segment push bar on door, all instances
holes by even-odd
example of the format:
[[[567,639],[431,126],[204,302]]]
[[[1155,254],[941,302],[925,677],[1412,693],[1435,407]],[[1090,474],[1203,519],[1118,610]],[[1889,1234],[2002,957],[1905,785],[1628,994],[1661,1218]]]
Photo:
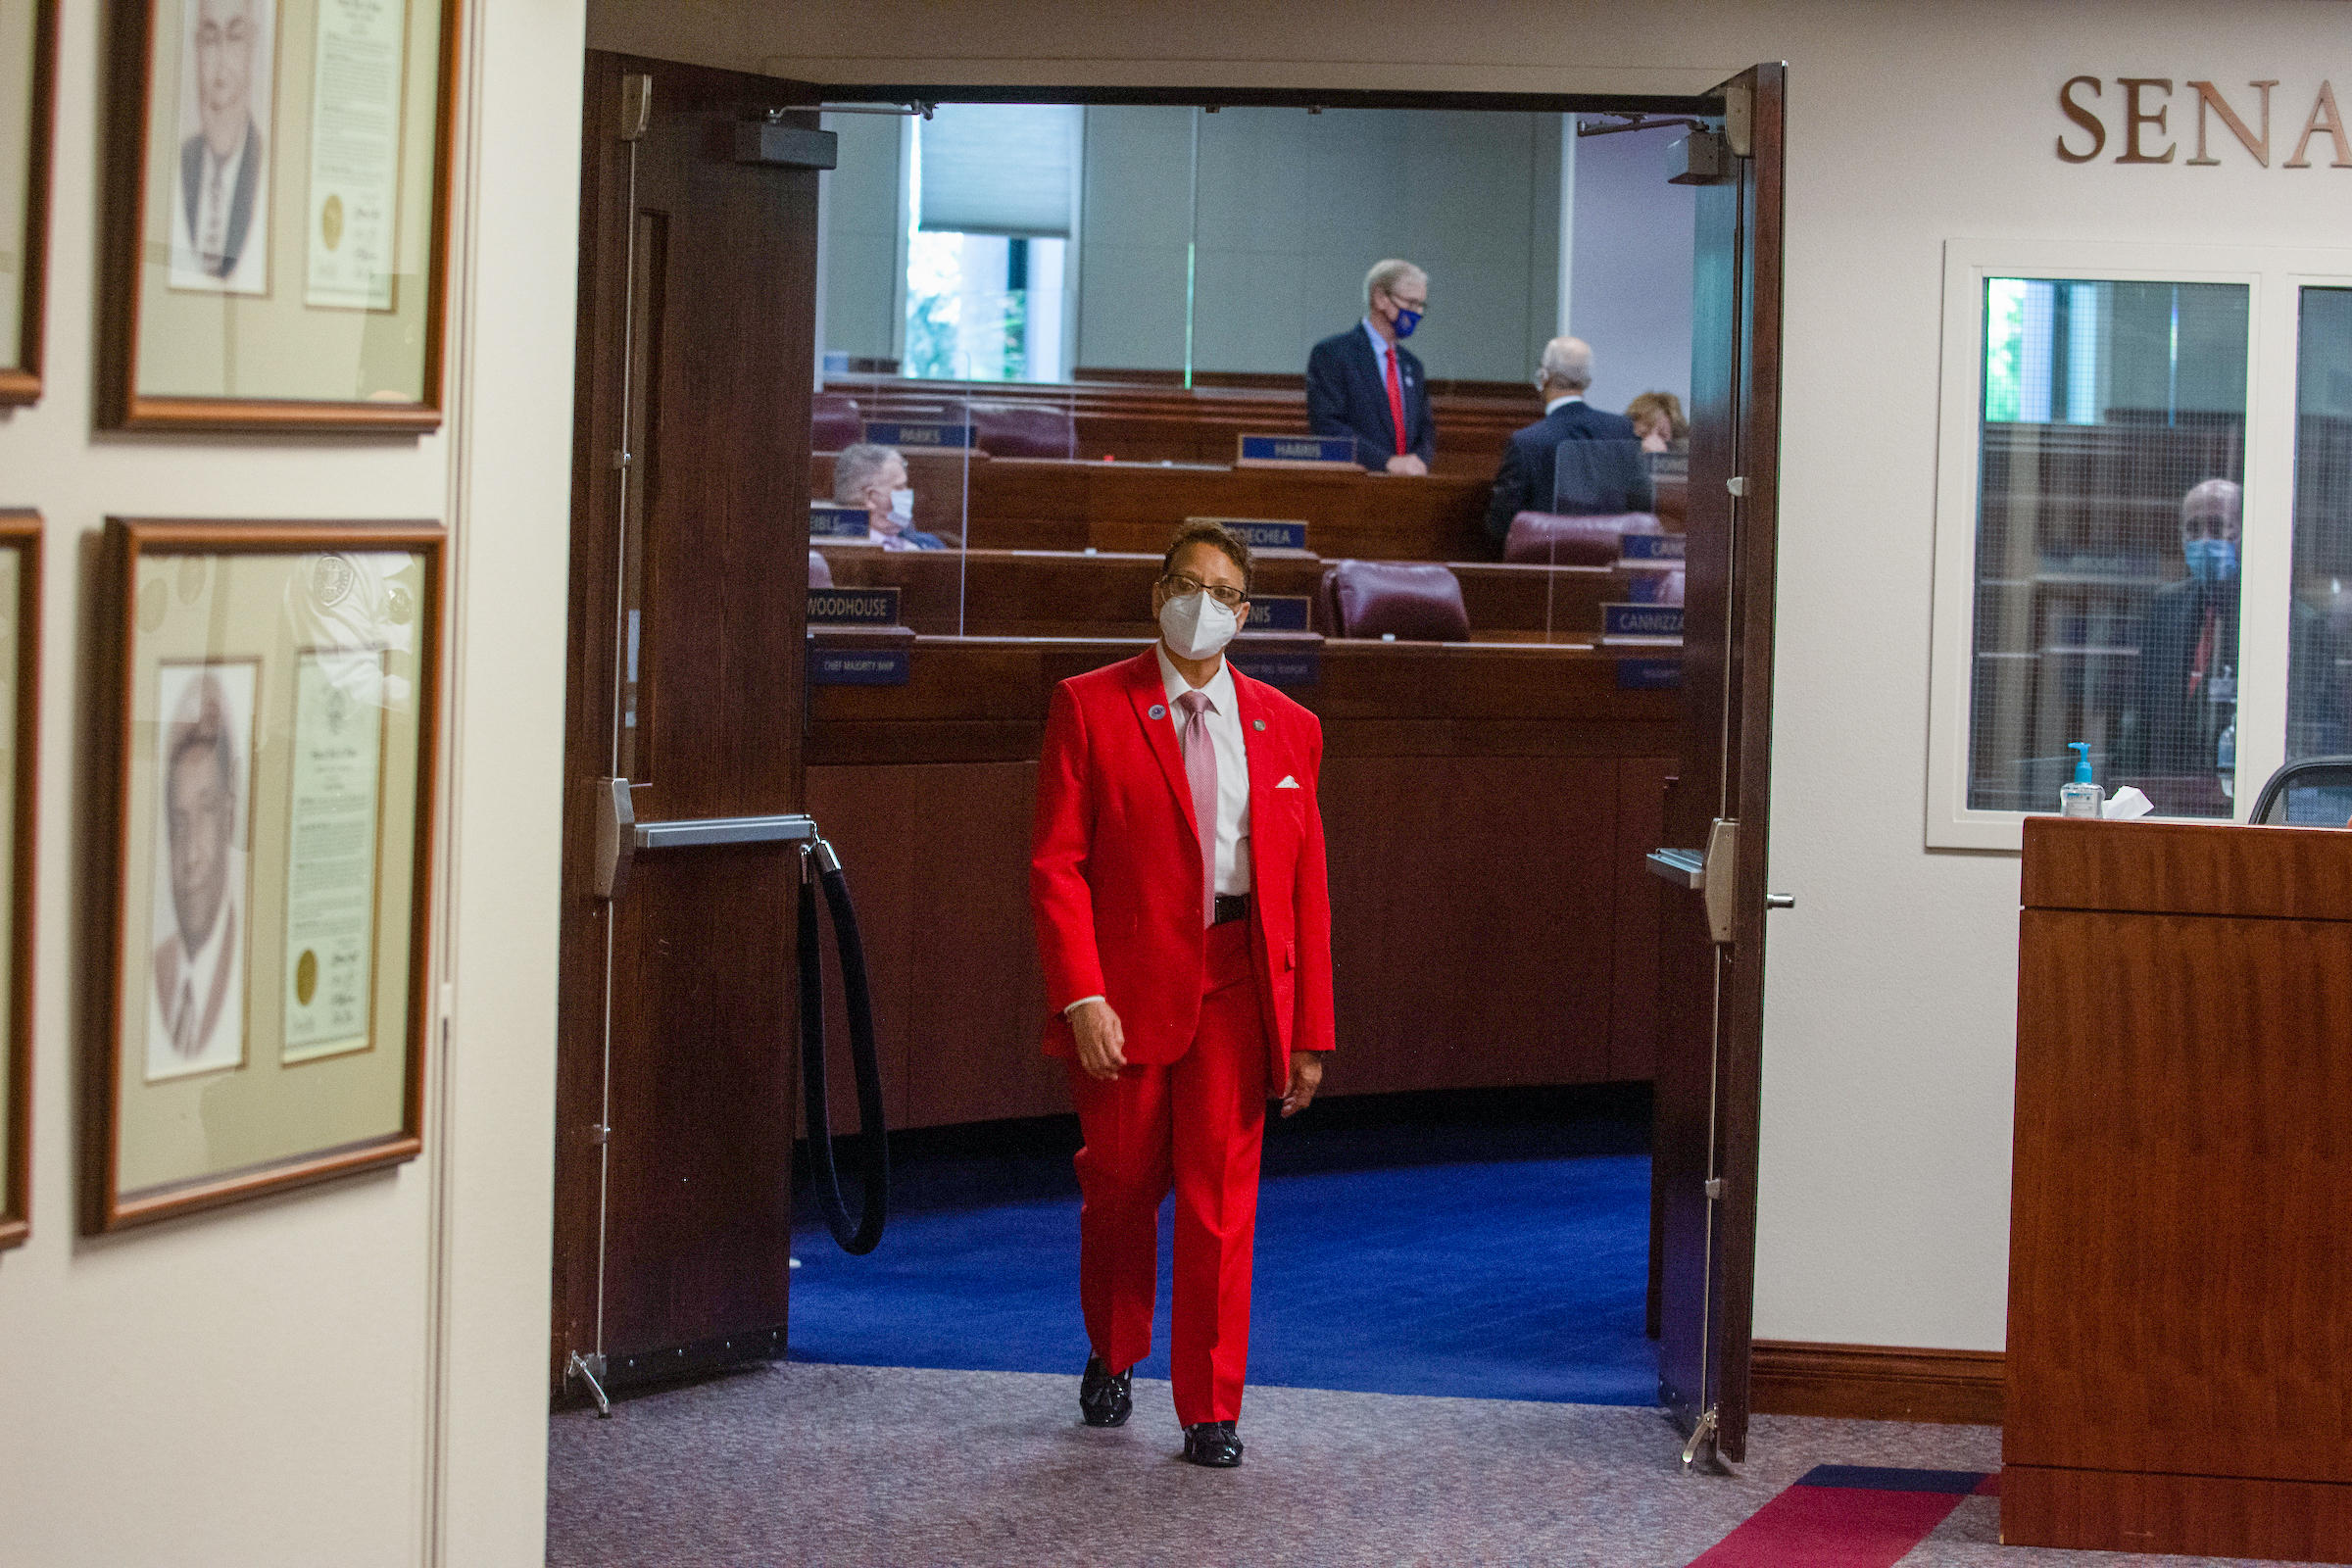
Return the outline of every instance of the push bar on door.
[[[636,849],[645,850],[707,846],[808,841],[818,838],[817,825],[809,815],[786,814],[657,821],[633,824],[633,842]]]

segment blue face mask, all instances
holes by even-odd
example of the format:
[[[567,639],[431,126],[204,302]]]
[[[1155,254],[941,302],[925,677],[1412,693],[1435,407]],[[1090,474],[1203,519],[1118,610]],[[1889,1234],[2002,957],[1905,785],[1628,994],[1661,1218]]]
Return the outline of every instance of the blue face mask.
[[[2199,582],[2218,583],[2230,581],[2236,576],[2238,567],[2236,545],[2233,541],[2223,539],[2192,539],[2183,542],[2183,552],[2190,576]]]
[[[1400,340],[1410,337],[1423,318],[1424,313],[1399,307],[1397,315],[1393,324],[1396,337]]]

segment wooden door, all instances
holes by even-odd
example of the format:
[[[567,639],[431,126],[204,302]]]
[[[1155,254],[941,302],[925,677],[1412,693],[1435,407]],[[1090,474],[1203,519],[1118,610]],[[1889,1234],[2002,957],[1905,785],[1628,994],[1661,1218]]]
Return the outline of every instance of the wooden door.
[[[775,841],[636,851],[616,899],[599,894],[611,857],[616,778],[638,823],[774,816],[802,809],[805,607],[817,196],[816,170],[761,160],[776,137],[821,146],[813,116],[769,113],[815,97],[805,85],[591,52],[586,67],[566,749],[567,789],[557,1137],[553,1369],[560,1390],[576,1353],[613,1383],[782,1350],[786,1324],[797,1047],[793,959],[797,849]]]
[[[1724,83],[1726,138],[1734,155],[1722,179],[1697,191],[1684,684],[1685,714],[1679,774],[1665,800],[1666,846],[1703,853],[1713,838],[1718,930],[1702,888],[1667,900],[1660,969],[1660,1033],[1653,1134],[1653,1212],[1658,1260],[1661,1398],[1699,1450],[1710,1444],[1728,1460],[1743,1458],[1748,1407],[1764,950],[1777,507],[1784,67],[1766,64]]]

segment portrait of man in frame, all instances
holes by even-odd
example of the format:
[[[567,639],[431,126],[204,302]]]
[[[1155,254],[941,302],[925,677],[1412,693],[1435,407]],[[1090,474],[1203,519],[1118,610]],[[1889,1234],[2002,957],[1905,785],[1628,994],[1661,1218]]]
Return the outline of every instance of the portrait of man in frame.
[[[178,146],[172,222],[172,288],[244,295],[269,292],[270,130],[274,92],[276,0],[181,0]]]
[[[238,1067],[246,1058],[246,981],[249,962],[246,887],[252,768],[250,753],[258,665],[245,662],[165,665],[159,670],[155,834],[156,873],[153,885],[146,1077],[150,1081]]]

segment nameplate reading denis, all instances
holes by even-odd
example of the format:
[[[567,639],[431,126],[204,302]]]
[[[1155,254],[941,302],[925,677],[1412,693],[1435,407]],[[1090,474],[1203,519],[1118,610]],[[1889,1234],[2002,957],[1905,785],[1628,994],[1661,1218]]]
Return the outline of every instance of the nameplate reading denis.
[[[1270,596],[1251,599],[1247,629],[1252,631],[1283,631],[1303,632],[1309,629],[1309,599],[1304,596]]]
[[[897,448],[965,449],[976,446],[976,427],[968,423],[890,421],[866,421],[863,426],[863,438],[866,442]]]
[[[808,652],[810,684],[820,685],[906,685],[910,674],[910,652],[905,649],[863,649],[813,647]]]
[[[1653,690],[1676,689],[1682,685],[1682,666],[1679,659],[1628,658],[1616,661],[1616,687],[1621,690]]]
[[[1684,608],[1643,604],[1604,604],[1604,642],[1644,641],[1679,641],[1683,635]]]
[[[1356,467],[1356,440],[1352,436],[1325,437],[1287,435],[1257,435],[1244,434],[1239,437],[1238,461],[1247,465],[1309,465]]]
[[[1247,649],[1237,644],[1228,646],[1227,658],[1233,665],[1251,677],[1283,689],[1311,687],[1319,683],[1319,652],[1312,647],[1282,649]]]
[[[807,622],[811,625],[891,627],[899,624],[900,588],[894,587],[810,587],[807,599]]]
[[[1622,536],[1621,558],[1628,563],[1655,562],[1681,564],[1686,558],[1687,539],[1683,535],[1628,533]]]
[[[1307,524],[1303,521],[1224,517],[1187,517],[1186,522],[1204,521],[1220,524],[1238,537],[1252,550],[1306,550]]]
[[[810,513],[809,535],[812,540],[830,539],[866,540],[871,532],[868,512],[862,508],[812,502]]]

